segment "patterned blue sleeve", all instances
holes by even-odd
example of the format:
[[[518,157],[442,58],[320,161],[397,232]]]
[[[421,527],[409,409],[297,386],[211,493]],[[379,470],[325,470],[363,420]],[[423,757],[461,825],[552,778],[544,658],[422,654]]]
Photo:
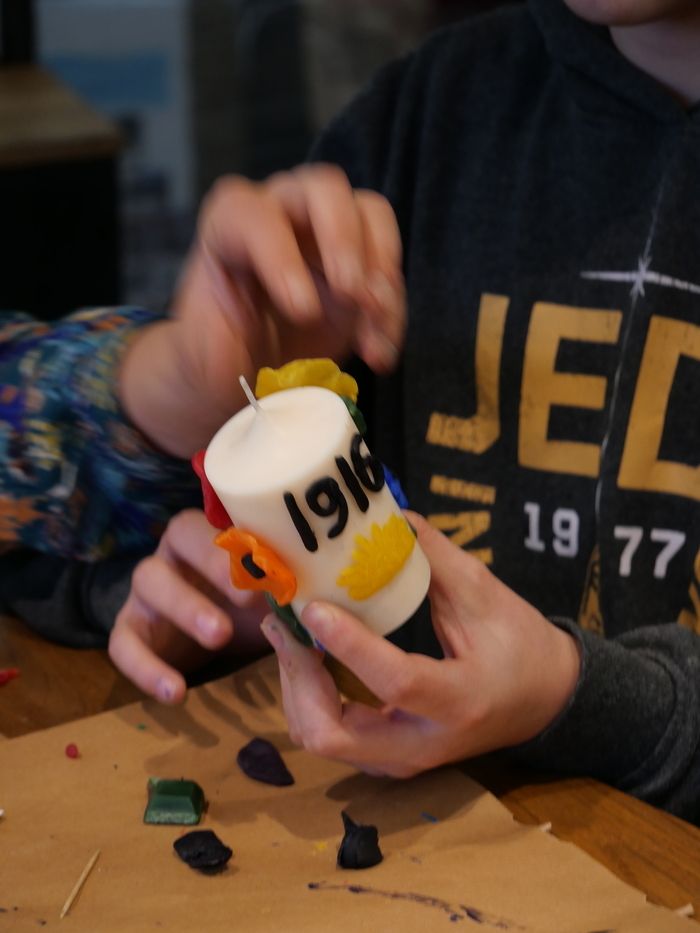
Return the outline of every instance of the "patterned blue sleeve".
[[[59,556],[92,561],[109,555],[151,549],[173,512],[201,502],[198,485],[189,463],[158,452],[126,417],[116,397],[117,370],[125,349],[135,332],[161,318],[140,308],[86,310],[52,323],[44,323],[17,312],[0,316],[0,551],[27,548]]]

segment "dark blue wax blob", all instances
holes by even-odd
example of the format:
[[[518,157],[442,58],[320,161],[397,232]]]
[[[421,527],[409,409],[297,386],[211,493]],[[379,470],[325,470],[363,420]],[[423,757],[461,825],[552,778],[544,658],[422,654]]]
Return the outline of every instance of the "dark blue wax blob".
[[[342,811],[345,833],[338,852],[337,861],[338,866],[348,869],[359,869],[368,868],[380,863],[383,859],[378,842],[378,829],[374,826],[355,823],[346,812]]]
[[[212,830],[196,830],[179,837],[174,843],[174,848],[179,857],[191,867],[205,873],[215,873],[224,869],[232,854],[232,850],[221,841]]]
[[[294,784],[294,778],[287,768],[278,750],[272,743],[265,739],[257,737],[253,739],[238,752],[237,762],[242,771],[248,776],[255,780],[277,786],[285,786]]]

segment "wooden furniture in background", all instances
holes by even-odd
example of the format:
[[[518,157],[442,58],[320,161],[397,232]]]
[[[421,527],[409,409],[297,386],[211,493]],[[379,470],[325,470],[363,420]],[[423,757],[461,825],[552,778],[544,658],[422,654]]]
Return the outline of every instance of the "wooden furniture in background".
[[[34,0],[0,0],[0,63],[4,64],[13,63],[26,63],[34,60],[35,52],[35,5]]]
[[[466,770],[500,799],[522,823],[534,824],[551,822],[553,834],[580,847],[626,882],[645,892],[651,901],[675,910],[691,902],[700,910],[700,829],[591,779],[547,779],[526,770],[507,767],[492,758],[468,763]],[[17,736],[114,708],[142,698],[140,691],[114,670],[105,652],[76,650],[54,645],[34,635],[15,619],[0,616],[0,667],[20,667],[21,676],[0,688],[0,738]]]
[[[2,207],[0,247],[0,310],[25,310],[47,319],[87,305],[114,304],[119,300],[119,234],[117,192],[117,158],[121,144],[120,133],[110,121],[96,113],[51,74],[32,64],[6,64],[0,67],[0,203]]]

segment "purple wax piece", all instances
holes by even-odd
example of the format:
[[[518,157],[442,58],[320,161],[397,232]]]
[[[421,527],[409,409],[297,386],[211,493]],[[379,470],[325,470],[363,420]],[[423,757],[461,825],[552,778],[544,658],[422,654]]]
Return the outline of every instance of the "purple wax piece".
[[[272,743],[265,739],[257,737],[253,739],[238,752],[237,762],[242,771],[248,776],[255,780],[277,786],[287,786],[294,783],[294,779],[285,764],[278,750]]]

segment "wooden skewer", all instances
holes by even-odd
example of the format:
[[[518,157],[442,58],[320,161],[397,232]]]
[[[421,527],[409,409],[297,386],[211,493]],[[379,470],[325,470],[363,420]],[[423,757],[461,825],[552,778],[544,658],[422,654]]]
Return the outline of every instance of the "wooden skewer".
[[[92,856],[83,870],[78,880],[71,891],[60,913],[60,919],[63,919],[69,911],[73,903],[85,882],[88,876],[95,864],[100,854],[99,848]]]

